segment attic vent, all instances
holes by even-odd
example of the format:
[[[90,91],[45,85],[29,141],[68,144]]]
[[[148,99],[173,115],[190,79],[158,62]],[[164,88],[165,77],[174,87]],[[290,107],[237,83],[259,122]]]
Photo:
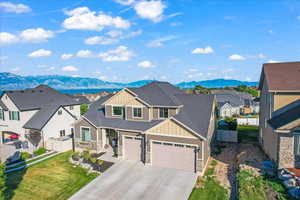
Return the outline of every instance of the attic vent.
[[[36,91],[32,90],[32,94],[33,93]]]
[[[42,93],[44,91],[42,90],[38,91]]]

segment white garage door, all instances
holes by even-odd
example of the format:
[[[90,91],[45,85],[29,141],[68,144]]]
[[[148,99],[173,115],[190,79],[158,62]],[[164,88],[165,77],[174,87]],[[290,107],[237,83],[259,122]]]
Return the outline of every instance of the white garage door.
[[[142,138],[140,137],[124,136],[124,158],[127,160],[137,161],[141,161],[141,146]]]
[[[177,144],[166,142],[161,142],[153,141],[152,144],[152,165],[158,167],[167,168],[171,168],[189,171],[195,172],[195,160],[196,156],[195,151],[195,147],[190,145]]]

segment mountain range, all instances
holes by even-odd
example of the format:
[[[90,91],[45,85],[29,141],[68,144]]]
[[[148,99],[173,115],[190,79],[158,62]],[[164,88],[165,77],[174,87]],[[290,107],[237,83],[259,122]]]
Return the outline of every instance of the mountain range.
[[[40,84],[45,84],[56,89],[76,89],[99,88],[114,88],[135,87],[139,87],[144,85],[153,81],[154,80],[143,80],[132,82],[127,83],[115,82],[104,81],[96,78],[92,78],[74,77],[58,75],[52,75],[30,76],[25,76],[17,75],[12,73],[4,72],[0,72],[0,90],[10,90],[30,88],[34,87]],[[182,88],[192,88],[199,84],[204,87],[213,88],[217,88],[235,86],[243,85],[252,86],[257,86],[259,82],[251,82],[235,80],[219,79],[213,79],[215,80],[194,81],[186,82],[182,82],[175,85]]]

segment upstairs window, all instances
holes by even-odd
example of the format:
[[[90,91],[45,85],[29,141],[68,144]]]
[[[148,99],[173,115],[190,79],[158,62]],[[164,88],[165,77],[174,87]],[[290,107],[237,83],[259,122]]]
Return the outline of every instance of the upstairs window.
[[[86,127],[81,127],[81,140],[84,141],[91,141],[91,135],[90,128]]]
[[[72,106],[70,106],[69,109],[72,110],[75,108]]]
[[[136,118],[142,118],[142,108],[140,108],[134,107],[133,110],[133,117]]]
[[[4,110],[0,108],[0,120],[4,120]]]
[[[168,108],[159,108],[159,118],[168,118],[169,115]]]
[[[58,115],[62,115],[62,110],[59,110],[58,113]]]
[[[12,120],[20,120],[20,115],[19,111],[9,111],[9,119]]]
[[[114,106],[113,109],[113,116],[122,116],[123,112],[123,107],[118,106]]]
[[[65,135],[65,130],[60,130],[60,137],[64,137]]]

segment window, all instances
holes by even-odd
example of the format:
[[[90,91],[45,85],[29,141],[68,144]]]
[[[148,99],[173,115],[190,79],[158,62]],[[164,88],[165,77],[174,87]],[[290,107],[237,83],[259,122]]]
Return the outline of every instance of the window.
[[[58,115],[62,115],[62,110],[59,110],[58,113]]]
[[[300,134],[295,134],[294,137],[294,154],[296,155],[300,155]]]
[[[113,108],[113,116],[122,116],[123,112],[123,107],[115,106]]]
[[[69,109],[72,110],[75,108],[72,106],[70,106]]]
[[[4,110],[2,109],[0,109],[0,120],[4,120]]]
[[[81,127],[81,140],[84,141],[91,141],[91,135],[90,128],[85,127]]]
[[[162,118],[168,118],[168,108],[159,108],[159,117]]]
[[[60,130],[60,137],[64,137],[65,135],[65,130]]]
[[[9,111],[9,119],[12,120],[20,120],[20,116],[19,111]]]
[[[136,118],[142,118],[142,108],[133,108],[133,117]]]

